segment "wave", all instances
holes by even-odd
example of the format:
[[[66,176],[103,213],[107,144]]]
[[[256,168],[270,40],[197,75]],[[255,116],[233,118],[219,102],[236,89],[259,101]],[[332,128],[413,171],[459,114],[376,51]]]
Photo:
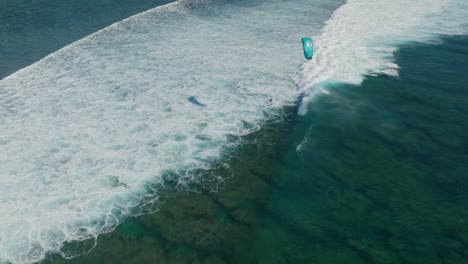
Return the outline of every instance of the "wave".
[[[398,65],[394,64],[395,59],[394,54],[399,45],[414,41],[424,42],[432,41],[441,35],[467,34],[468,2],[463,0],[435,0],[407,1],[401,0],[391,1],[375,0],[371,1],[363,0],[348,0],[344,5],[337,9],[328,21],[322,31],[314,40],[316,48],[314,58],[303,65],[295,79],[296,84],[303,95],[299,113],[303,115],[307,112],[307,106],[317,94],[326,93],[328,84],[333,83],[339,83],[360,84],[367,75],[385,74],[391,76],[398,76]]]
[[[311,4],[311,0],[279,1],[249,1],[244,5],[219,2],[182,0],[137,15],[112,25],[49,55],[36,63],[0,80],[0,199],[0,262],[33,263],[44,259],[47,254],[59,253],[64,257],[74,257],[63,251],[64,244],[96,238],[100,234],[112,231],[125,217],[139,214],[158,203],[158,188],[165,185],[165,175],[180,186],[197,182],[200,171],[208,170],[231,155],[244,136],[257,130],[266,122],[280,120],[283,106],[294,104],[298,94],[291,80],[301,59],[300,37],[304,31],[317,32],[334,9],[317,3],[314,9],[304,12]],[[199,107],[187,99],[195,97],[206,106]],[[220,175],[211,175],[214,182]]]

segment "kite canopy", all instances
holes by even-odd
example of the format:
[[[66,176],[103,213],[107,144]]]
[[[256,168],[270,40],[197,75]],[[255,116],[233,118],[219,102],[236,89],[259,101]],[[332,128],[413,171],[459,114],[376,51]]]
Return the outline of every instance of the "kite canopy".
[[[313,53],[313,42],[311,38],[307,37],[308,38],[302,38],[302,42],[304,51],[304,55],[307,60],[308,60],[312,59]]]

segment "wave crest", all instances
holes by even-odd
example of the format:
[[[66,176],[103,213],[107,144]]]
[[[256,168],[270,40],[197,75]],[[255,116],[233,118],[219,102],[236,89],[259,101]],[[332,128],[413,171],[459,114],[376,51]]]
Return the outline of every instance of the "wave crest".
[[[309,103],[317,93],[317,89],[323,89],[329,82],[338,82],[354,84],[360,84],[365,75],[385,74],[392,76],[398,76],[398,66],[394,62],[394,52],[399,45],[412,41],[429,41],[441,34],[451,35],[467,33],[467,26],[468,6],[467,1],[459,0],[430,0],[412,1],[398,0],[394,1],[376,0],[371,1],[361,0],[348,0],[346,4],[337,9],[329,20],[319,36],[314,39],[315,45],[315,55],[313,59],[303,65],[295,81],[303,95],[301,106],[299,110],[299,114],[305,114]]]

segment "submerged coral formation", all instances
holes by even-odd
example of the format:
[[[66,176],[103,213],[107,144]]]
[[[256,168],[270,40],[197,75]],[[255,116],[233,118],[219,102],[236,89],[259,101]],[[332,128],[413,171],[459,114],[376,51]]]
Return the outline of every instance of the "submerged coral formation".
[[[57,255],[50,256],[44,263],[121,263],[202,264],[218,264],[231,263],[236,259],[244,260],[254,258],[249,253],[254,241],[255,231],[259,223],[259,214],[263,212],[271,192],[272,184],[279,171],[275,160],[284,146],[281,138],[284,137],[295,117],[293,108],[289,108],[285,111],[290,113],[281,124],[273,122],[260,131],[244,138],[245,143],[238,151],[238,156],[228,159],[229,171],[223,167],[215,168],[205,174],[215,174],[225,179],[221,182],[210,182],[209,178],[200,175],[201,180],[189,190],[185,186],[182,191],[176,188],[162,189],[160,194],[165,200],[156,212],[127,220],[113,232],[98,237],[97,246],[90,253],[70,260],[64,260]],[[70,246],[80,250],[76,245]]]

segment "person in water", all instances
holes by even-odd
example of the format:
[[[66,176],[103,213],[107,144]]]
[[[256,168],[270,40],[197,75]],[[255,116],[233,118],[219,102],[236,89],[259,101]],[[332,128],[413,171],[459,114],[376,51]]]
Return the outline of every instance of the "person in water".
[[[274,103],[272,103],[272,99],[270,98],[268,103],[266,104],[269,106],[270,106]]]

